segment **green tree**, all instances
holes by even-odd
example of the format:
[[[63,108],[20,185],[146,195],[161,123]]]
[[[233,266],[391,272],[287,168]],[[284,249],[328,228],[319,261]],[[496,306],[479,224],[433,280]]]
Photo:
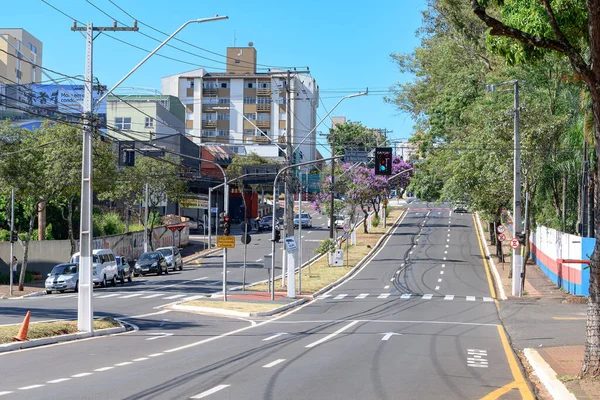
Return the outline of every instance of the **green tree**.
[[[339,124],[330,130],[330,134],[327,139],[330,145],[334,144],[335,148],[335,154],[340,155],[344,154],[346,149],[362,149],[367,151],[371,151],[378,146],[383,146],[387,143],[385,137],[380,137],[376,130],[370,129],[359,122],[349,122]]]

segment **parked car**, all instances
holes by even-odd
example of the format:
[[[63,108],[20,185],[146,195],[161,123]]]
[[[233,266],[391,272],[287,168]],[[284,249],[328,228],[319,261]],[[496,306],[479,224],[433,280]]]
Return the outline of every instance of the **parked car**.
[[[311,216],[307,213],[301,213],[301,216],[300,214],[296,214],[293,219],[294,227],[298,227],[301,222],[303,228],[304,227],[312,228],[312,220]]]
[[[174,270],[178,269],[181,271],[183,268],[183,263],[181,254],[178,248],[174,246],[170,246],[168,247],[164,247],[156,249],[156,251],[160,252],[165,258],[168,266]]]
[[[193,218],[189,217],[188,216],[188,220],[186,223],[189,227],[190,230],[198,231],[201,233],[205,232],[204,231],[204,224],[202,220],[197,220]]]
[[[130,282],[132,282],[133,270],[124,256],[116,256],[115,259],[117,263],[118,274],[118,278],[122,285],[124,283],[126,278]]]
[[[135,263],[135,276],[144,275],[150,273],[157,273],[158,275],[162,275],[162,273],[168,274],[168,265],[166,260],[162,253],[158,251],[154,251],[152,252],[148,252],[141,254],[139,259]]]
[[[456,203],[453,208],[453,212],[458,213],[466,213],[468,212],[468,208],[467,205],[460,203]]]
[[[58,291],[63,294],[67,290],[71,290],[78,291],[78,264],[74,263],[68,263],[64,264],[60,264],[55,266],[49,274],[45,282],[45,289],[47,294],[50,294],[54,291]]]
[[[273,220],[273,216],[272,215],[268,215],[261,218],[260,224],[263,230],[264,229],[272,229]]]
[[[103,287],[107,287],[109,281],[116,286],[118,273],[115,257],[111,249],[97,249],[92,251],[92,280],[94,284],[99,284]],[[71,263],[80,263],[80,253],[78,252],[71,257]]]
[[[334,215],[333,217],[335,229],[343,229],[345,223],[345,219],[343,215]],[[328,228],[330,228],[331,224],[331,219],[328,219]]]

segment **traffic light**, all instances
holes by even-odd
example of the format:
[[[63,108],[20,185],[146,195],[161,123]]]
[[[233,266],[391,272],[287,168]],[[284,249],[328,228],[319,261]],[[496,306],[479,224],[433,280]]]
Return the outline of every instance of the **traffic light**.
[[[526,239],[525,233],[517,233],[516,236],[518,239],[520,244],[523,246],[526,244],[525,241],[525,237]]]
[[[226,214],[225,212],[221,212],[219,215],[219,229],[223,230],[225,225],[225,221],[224,219]]]
[[[392,171],[392,147],[377,147],[375,150],[375,175],[391,175]]]
[[[277,229],[275,229],[275,234],[274,241],[278,243],[279,242],[281,238],[281,234],[279,230]]]
[[[12,231],[11,234],[11,238],[10,242],[13,243],[18,241],[18,233],[16,231]]]
[[[230,218],[226,213],[224,217],[223,216],[224,222],[224,224],[223,231],[226,236],[230,234]]]

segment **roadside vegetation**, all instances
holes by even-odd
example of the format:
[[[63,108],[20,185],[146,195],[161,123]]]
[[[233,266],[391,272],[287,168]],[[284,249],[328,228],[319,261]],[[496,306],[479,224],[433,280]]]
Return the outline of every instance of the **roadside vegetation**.
[[[35,323],[36,322],[30,323],[27,338],[29,340],[71,334],[78,332],[77,321],[55,321],[51,322],[43,322]],[[10,343],[16,341],[12,338],[17,335],[21,326],[20,324],[16,325],[0,326],[0,344]],[[120,327],[120,323],[112,318],[105,318],[95,319],[93,323],[94,330],[99,330]]]

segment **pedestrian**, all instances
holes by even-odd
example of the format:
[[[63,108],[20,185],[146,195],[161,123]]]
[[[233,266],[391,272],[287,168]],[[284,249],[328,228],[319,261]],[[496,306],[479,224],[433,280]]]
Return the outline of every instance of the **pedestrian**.
[[[17,272],[18,260],[16,256],[13,256],[13,259],[11,263],[13,278],[13,283],[14,285],[17,281]]]
[[[258,232],[262,232],[262,224],[261,226],[262,219],[259,214],[255,220],[256,224],[256,228]]]

